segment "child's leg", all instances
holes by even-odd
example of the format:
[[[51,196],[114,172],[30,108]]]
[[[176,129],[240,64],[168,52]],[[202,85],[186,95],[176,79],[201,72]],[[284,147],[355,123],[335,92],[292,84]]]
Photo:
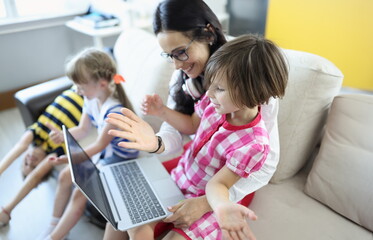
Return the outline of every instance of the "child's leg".
[[[70,197],[71,193],[71,188],[72,182],[71,177],[70,170],[68,166],[66,166],[60,173],[59,175],[58,184],[57,188],[54,202],[53,215],[50,224],[38,237],[38,239],[43,239],[51,233],[54,229],[58,223],[61,217]]]
[[[70,197],[72,183],[70,170],[68,166],[66,166],[61,172],[59,176],[57,189],[54,202],[53,217],[60,218],[62,215]]]
[[[16,143],[12,149],[6,154],[0,162],[0,175],[23,153],[27,150],[28,146],[32,143],[33,138],[33,134],[31,130],[27,130],[22,136],[18,143]]]
[[[34,188],[40,183],[44,176],[50,172],[53,167],[53,165],[49,162],[47,158],[46,158],[40,162],[38,166],[27,176],[20,190],[19,191],[9,203],[3,206],[3,208],[6,212],[10,214],[12,211],[25,196]],[[4,223],[8,222],[9,221],[9,217],[6,213],[6,219],[2,210],[0,213],[0,221]]]
[[[127,231],[129,236],[131,240],[153,240],[154,238],[154,229],[158,221],[156,222],[154,222],[144,225],[134,228],[130,229]]]
[[[104,235],[103,240],[129,240],[129,236],[128,236],[127,232],[117,231],[112,227],[110,223],[107,223],[105,228],[105,232]]]
[[[85,196],[81,193],[79,189],[75,189],[73,192],[71,199],[61,219],[54,230],[53,231],[50,235],[52,239],[56,240],[58,239],[62,239],[75,225],[83,214],[87,200]]]

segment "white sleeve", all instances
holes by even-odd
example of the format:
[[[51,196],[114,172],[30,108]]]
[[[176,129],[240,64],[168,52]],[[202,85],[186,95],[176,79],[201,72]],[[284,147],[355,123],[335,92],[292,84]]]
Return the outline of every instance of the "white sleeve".
[[[91,110],[90,112],[91,106],[91,100],[87,99],[89,98],[83,97],[84,102],[83,100],[82,114],[83,113],[85,113],[89,115],[92,115]]]
[[[159,131],[157,135],[161,137],[164,145],[165,149],[163,153],[161,153],[162,156],[171,155],[181,151],[183,142],[182,137],[182,136],[179,131],[166,122],[163,122]],[[173,74],[169,83],[169,90],[170,88],[169,95],[167,101],[167,107],[173,109],[177,106],[173,98],[174,90],[173,86],[177,82],[179,77],[180,77],[180,70],[175,70]]]
[[[279,159],[280,152],[278,126],[277,119],[279,104],[278,99],[271,98],[269,103],[261,106],[262,116],[269,134],[270,142],[270,152],[268,155],[266,160],[261,168],[257,171],[253,173],[247,178],[242,178],[235,184],[231,187],[229,191],[230,195],[230,200],[237,202],[249,194],[268,184],[276,169]]]

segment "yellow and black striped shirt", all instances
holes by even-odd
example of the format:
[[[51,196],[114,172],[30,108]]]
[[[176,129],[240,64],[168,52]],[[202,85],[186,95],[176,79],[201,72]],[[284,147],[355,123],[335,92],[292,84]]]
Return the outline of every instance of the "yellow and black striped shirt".
[[[65,154],[65,149],[64,144],[56,144],[51,140],[49,139],[49,135],[50,129],[46,125],[47,122],[58,129],[62,129],[62,125],[65,125],[68,129],[78,125],[82,114],[83,98],[76,93],[75,87],[72,87],[61,94],[51,103],[39,117],[37,121],[28,128],[33,131],[34,137],[33,142],[34,146],[41,146],[43,150],[45,150],[47,154],[54,152],[56,152],[58,156]]]

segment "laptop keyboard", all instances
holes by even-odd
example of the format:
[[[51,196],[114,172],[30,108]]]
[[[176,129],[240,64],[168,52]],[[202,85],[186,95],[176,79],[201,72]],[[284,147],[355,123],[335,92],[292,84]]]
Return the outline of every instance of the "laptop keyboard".
[[[129,162],[129,163],[113,166],[111,168],[121,193],[121,195],[129,212],[129,214],[133,224],[143,222],[147,220],[153,219],[160,216],[165,215],[165,213],[154,193],[143,175],[136,162]]]

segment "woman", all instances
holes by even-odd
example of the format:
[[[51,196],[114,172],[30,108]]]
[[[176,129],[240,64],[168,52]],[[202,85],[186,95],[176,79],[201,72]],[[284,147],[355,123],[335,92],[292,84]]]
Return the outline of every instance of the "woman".
[[[160,3],[156,10],[153,25],[154,31],[157,36],[158,41],[164,52],[162,54],[174,63],[176,69],[170,82],[170,96],[168,100],[168,107],[176,110],[181,114],[191,115],[194,111],[194,103],[205,91],[202,86],[204,70],[209,57],[221,46],[226,42],[221,26],[216,16],[202,0],[167,0]],[[270,136],[271,151],[261,170],[253,174],[246,180],[239,180],[230,190],[230,198],[234,201],[238,201],[248,194],[267,184],[276,169],[279,157],[279,149],[277,123],[278,101],[272,98],[267,105],[262,105],[262,115]],[[145,97],[144,113],[156,115],[167,121],[162,126],[158,133],[142,143],[133,144],[136,149],[165,154],[171,153],[175,150],[179,150],[182,145],[181,133],[190,134],[189,127],[178,126],[178,122],[167,118],[167,109],[157,95]],[[199,197],[185,200],[169,209],[173,214],[164,220],[174,223],[175,227],[184,227],[189,226],[207,212],[212,210],[207,202],[206,197]],[[104,239],[123,239],[124,233],[113,231],[111,226],[107,224]],[[145,128],[150,126],[144,122]]]

